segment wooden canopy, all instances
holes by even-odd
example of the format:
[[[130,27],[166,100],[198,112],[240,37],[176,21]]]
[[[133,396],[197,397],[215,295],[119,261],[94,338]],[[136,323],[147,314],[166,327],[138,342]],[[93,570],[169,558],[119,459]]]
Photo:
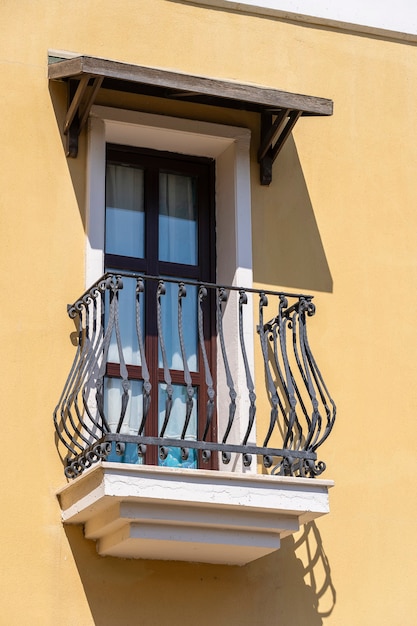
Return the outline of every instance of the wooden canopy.
[[[63,80],[68,82],[68,108],[64,124],[64,133],[67,137],[67,156],[76,158],[78,150],[78,137],[86,122],[92,105],[100,88],[170,99],[255,112],[261,114],[261,136],[258,158],[261,169],[261,184],[269,184],[272,179],[272,164],[300,116],[327,116],[333,114],[333,102],[328,99],[287,92],[253,85],[196,76],[87,56],[80,56],[69,59],[49,58],[48,75],[50,80]]]

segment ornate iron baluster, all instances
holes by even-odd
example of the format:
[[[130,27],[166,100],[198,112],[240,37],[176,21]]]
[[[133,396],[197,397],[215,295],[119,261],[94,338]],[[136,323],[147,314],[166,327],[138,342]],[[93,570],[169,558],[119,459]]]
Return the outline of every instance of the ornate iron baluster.
[[[79,371],[79,375],[73,390],[68,399],[69,416],[71,413],[70,408],[72,404],[78,420],[75,432],[89,448],[94,440],[97,441],[98,437],[88,426],[84,418],[84,405],[85,377],[88,372],[89,364],[91,360],[92,346],[92,339],[90,339],[90,305],[91,299],[89,293],[83,299],[85,314],[85,321],[83,345],[85,349],[84,353],[83,362],[80,366]],[[79,465],[84,469],[92,465],[92,461],[86,455],[84,445],[83,452],[78,458]],[[79,398],[81,395],[81,409],[79,405]]]
[[[261,292],[259,295],[259,323],[258,330],[260,337],[261,348],[264,362],[264,367],[268,386],[269,396],[270,394],[271,409],[269,427],[262,446],[267,447],[277,420],[278,414],[278,406],[281,406],[279,398],[270,371],[267,338],[267,327],[264,325],[263,312],[264,307],[268,306],[268,299],[265,293]],[[273,461],[271,456],[265,454],[263,461],[265,467],[271,467]]]
[[[82,315],[82,310],[77,311],[72,306],[68,311],[69,316],[73,319],[78,316],[78,333],[77,350],[68,376],[59,400],[53,415],[55,429],[58,438],[65,447],[73,456],[77,456],[76,446],[82,451],[82,446],[75,441],[66,424],[66,410],[68,399],[73,382],[74,377],[78,375],[78,366],[82,359],[82,352],[83,348],[82,343],[83,332]],[[58,422],[57,414],[60,408],[60,421]],[[62,429],[67,436],[68,440],[62,435]]]
[[[116,303],[115,309],[114,324],[117,345],[120,362],[120,374],[122,378],[122,385],[123,391],[121,405],[121,412],[116,432],[119,434],[124,420],[129,399],[129,394],[130,384],[128,378],[128,372],[124,358],[120,332],[119,315],[119,311],[118,290],[124,286],[121,284],[117,290],[115,290],[114,298]],[[123,450],[121,454],[125,451]]]
[[[302,363],[300,358],[298,346],[303,342],[302,335],[302,325],[298,322],[299,318],[300,302],[290,310],[285,313],[289,321],[289,325],[292,330],[292,337],[293,351],[300,375],[308,393],[308,397],[312,400],[311,391],[308,380]],[[308,449],[312,435],[314,431],[314,424],[311,419],[303,401],[302,402],[302,397],[291,371],[292,378],[294,382],[294,388],[303,410],[307,425],[307,434],[304,441],[303,449]],[[314,403],[313,405],[313,417],[314,415]],[[298,335],[297,332],[297,328],[299,328]]]
[[[207,415],[202,440],[205,441],[209,431],[213,418],[215,403],[214,404],[215,394],[212,376],[210,370],[204,338],[203,307],[203,301],[207,296],[207,288],[204,286],[200,286],[198,293],[198,327],[199,341],[202,353],[205,375],[205,381],[207,388],[207,394],[208,398],[207,405]],[[208,462],[211,457],[211,450],[202,450],[202,458],[204,462]]]
[[[286,385],[289,403],[289,412],[287,430],[284,438],[283,445],[284,449],[296,449],[296,444],[293,445],[295,439],[294,434],[294,426],[298,424],[296,409],[296,400],[294,391],[293,376],[290,368],[286,342],[286,328],[288,323],[288,318],[284,314],[284,310],[288,308],[288,301],[286,297],[281,295],[280,299],[278,317],[278,322],[280,342],[280,347],[282,356],[285,375]],[[289,455],[283,458],[281,466],[281,473],[292,475],[294,474],[296,460],[293,456]]]
[[[242,445],[246,445],[253,426],[256,411],[256,407],[255,403],[256,399],[256,395],[254,391],[254,385],[249,366],[243,330],[243,306],[247,304],[248,298],[245,290],[241,289],[239,292],[239,336],[246,377],[246,381],[250,403],[247,429],[243,439]],[[252,459],[252,454],[243,454],[243,463],[245,467],[250,466]]]
[[[273,344],[274,355],[274,359],[276,366],[279,371],[279,376],[282,387],[288,406],[290,405],[289,393],[286,382],[279,363],[280,359],[279,355],[281,350],[278,348],[279,326],[279,319],[277,318],[274,322]],[[293,392],[296,396],[302,412],[308,425],[310,420],[306,407],[292,371],[291,365],[288,362],[288,366],[293,388]],[[294,432],[290,433],[290,440],[293,445],[293,449],[297,450],[303,447],[303,429],[298,417],[297,413],[295,413],[295,426],[298,433],[298,437],[293,437]],[[295,309],[288,320],[288,324],[284,324],[282,332],[286,333],[287,327],[292,328],[293,334],[293,341],[296,341],[297,331],[297,324],[294,318],[295,314]],[[287,429],[289,428],[289,422],[286,409],[284,419]]]
[[[311,365],[313,375],[319,390],[321,398],[325,407],[325,411],[327,416],[327,422],[325,430],[320,440],[314,443],[312,450],[316,450],[327,438],[334,424],[336,413],[336,406],[329,392],[314,358],[308,344],[307,337],[306,335],[305,341],[307,357]],[[331,411],[327,403],[326,395],[332,407]]]
[[[278,376],[278,388],[281,389],[284,400],[287,406],[290,404],[288,390],[286,382],[281,366],[282,354],[280,358],[279,339],[279,322],[278,316],[272,321],[266,325],[269,329],[270,337],[269,337],[273,344],[274,363]],[[279,402],[279,406],[286,429],[288,429],[289,423],[287,414],[287,410],[280,400]],[[301,426],[299,431],[302,433]],[[284,433],[282,435],[284,438]]]
[[[286,341],[286,331],[287,319],[283,314],[284,309],[288,308],[288,301],[286,297],[280,296],[278,319],[281,354],[282,354],[289,404],[289,415],[287,432],[283,442],[284,448],[288,447],[289,443],[292,442],[294,435],[293,430],[296,419],[296,399],[294,393],[293,379],[289,364]]]
[[[79,317],[81,325],[80,327],[81,333],[79,336],[79,341],[81,345],[80,361],[77,372],[72,381],[69,393],[63,405],[64,414],[67,415],[76,437],[72,436],[72,443],[84,451],[85,447],[90,445],[91,441],[83,432],[85,429],[81,412],[78,405],[78,397],[84,384],[84,373],[88,365],[88,360],[90,352],[89,329],[89,308],[90,298],[88,293],[82,300],[77,302],[74,308]],[[77,416],[77,422],[76,424],[72,412],[72,408]],[[75,439],[77,438],[86,445],[83,446]]]
[[[115,331],[118,354],[120,362],[120,373],[122,380],[122,385],[123,391],[122,395],[120,415],[116,429],[119,434],[123,423],[129,398],[129,394],[130,384],[128,378],[128,372],[125,364],[121,342],[118,312],[118,291],[124,287],[120,276],[113,276],[109,282],[110,298],[110,307],[109,318],[103,341],[103,354],[96,385],[96,396],[98,409],[103,420],[103,422],[107,423],[104,411],[104,380],[106,369],[109,348],[113,330]],[[119,455],[123,454],[125,446],[117,442],[116,447],[116,451]]]
[[[106,288],[109,292],[110,303],[108,308],[109,310],[107,325],[104,324],[105,317],[106,303],[105,304],[106,293],[103,294],[102,309],[102,322],[103,328],[105,327],[101,349],[101,360],[96,381],[96,400],[98,412],[108,433],[111,430],[106,418],[104,410],[104,378],[106,370],[107,358],[108,352],[113,331],[114,319],[114,305],[112,295],[112,287],[113,277],[109,276],[106,281]]]
[[[98,361],[101,347],[103,327],[97,323],[97,300],[100,295],[102,307],[104,303],[104,292],[106,288],[106,284],[102,282],[98,286],[93,288],[83,299],[87,315],[86,319],[85,338],[88,350],[85,360],[84,367],[80,369],[80,388],[82,400],[82,410],[79,409],[76,402],[75,406],[83,429],[87,431],[93,440],[97,441],[99,438],[96,431],[100,431],[100,437],[106,432],[105,426],[92,413],[88,405],[88,398],[93,387],[97,376]],[[92,432],[83,416],[84,414],[88,417],[91,423],[96,430]],[[91,307],[93,310],[92,314],[93,320],[90,324]]]
[[[186,434],[189,424],[193,408],[194,389],[192,385],[192,381],[188,366],[187,358],[184,341],[183,326],[182,303],[187,294],[185,285],[182,281],[178,286],[178,330],[181,354],[183,363],[184,376],[184,380],[186,387],[187,394],[186,407],[186,412],[183,429],[181,435],[181,439],[185,439]],[[181,447],[181,456],[182,460],[187,460],[189,455],[189,451],[187,448]]]
[[[163,424],[159,436],[163,439],[169,421],[173,402],[172,398],[173,394],[172,380],[167,360],[165,344],[163,334],[162,323],[161,296],[166,294],[165,282],[161,280],[158,282],[157,295],[157,322],[159,343],[160,345],[162,357],[164,373],[164,381],[166,384],[166,392],[165,415]],[[168,457],[168,448],[161,446],[159,450],[159,455],[162,461]]]
[[[302,307],[303,323],[302,333],[303,345],[306,361],[309,365],[310,370],[315,382],[325,410],[327,421],[324,433],[319,440],[321,429],[321,415],[318,429],[315,436],[310,445],[310,449],[315,452],[320,445],[326,440],[333,426],[336,415],[336,406],[328,391],[310,348],[308,340],[305,319],[305,314],[312,316],[315,312],[315,307],[310,301],[304,298]],[[319,475],[325,470],[326,466],[324,462],[320,461],[315,465],[313,461],[306,460],[306,469],[312,475]],[[332,406],[332,410],[328,407],[326,396]]]
[[[236,410],[236,399],[237,395],[234,386],[233,379],[231,375],[225,344],[223,326],[223,311],[222,304],[227,301],[227,294],[225,289],[221,287],[218,291],[217,304],[217,325],[219,336],[223,361],[226,375],[226,383],[229,390],[229,398],[230,396],[228,423],[222,440],[223,445],[227,442],[228,437],[233,424]],[[228,464],[231,459],[231,453],[227,451],[222,451],[222,460],[224,464]]]
[[[297,349],[297,342],[294,336],[293,343],[294,351],[299,369],[312,404],[312,415],[308,422],[309,429],[304,446],[304,450],[311,450],[311,442],[319,435],[321,428],[321,417],[315,390],[310,373],[310,365],[307,358],[304,338],[305,322],[305,306],[306,304],[304,299],[300,299],[298,310],[299,344],[301,355],[301,361]],[[314,463],[307,460],[300,464],[300,475],[305,476],[307,472],[314,473],[315,467]],[[294,327],[297,322],[297,317],[294,313]],[[310,303],[312,308],[315,306]]]
[[[142,435],[144,431],[149,410],[151,401],[151,386],[149,372],[147,364],[141,325],[140,306],[140,294],[144,292],[144,282],[142,278],[138,278],[136,286],[136,300],[135,304],[136,308],[136,329],[141,359],[143,383],[143,407],[142,420],[138,430],[138,435]],[[143,457],[146,452],[146,444],[138,444],[138,455]]]
[[[96,372],[98,351],[101,335],[101,328],[97,322],[97,299],[98,295],[103,296],[97,289],[97,293],[90,292],[91,300],[91,304],[89,308],[93,306],[93,312],[92,333],[90,339],[88,330],[86,329],[86,336],[89,341],[89,351],[86,359],[85,372],[85,383],[82,390],[82,398],[83,410],[96,430],[94,433],[88,427],[83,419],[83,423],[86,429],[93,438],[97,440],[97,431],[100,431],[101,435],[105,432],[103,425],[91,411],[88,405],[88,398],[92,387],[91,383],[94,379]],[[89,330],[90,325],[88,322],[87,327]]]

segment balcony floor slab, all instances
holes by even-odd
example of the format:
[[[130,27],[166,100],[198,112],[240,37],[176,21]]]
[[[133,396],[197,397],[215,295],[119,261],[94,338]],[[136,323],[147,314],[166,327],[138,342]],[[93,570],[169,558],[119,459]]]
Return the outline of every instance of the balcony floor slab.
[[[57,494],[64,524],[83,524],[86,538],[96,540],[99,554],[120,557],[171,560],[242,565],[279,549],[281,538],[297,531],[301,525],[329,512],[328,490],[334,483],[328,480],[296,478],[247,473],[246,474],[100,462],[60,490]]]

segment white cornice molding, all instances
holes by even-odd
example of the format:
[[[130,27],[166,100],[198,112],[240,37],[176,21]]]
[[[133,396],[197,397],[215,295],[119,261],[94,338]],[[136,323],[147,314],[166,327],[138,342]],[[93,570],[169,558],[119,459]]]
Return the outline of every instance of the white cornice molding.
[[[382,0],[378,3],[360,0],[353,0],[349,2],[338,0],[331,2],[327,0],[275,0],[184,0],[191,3],[264,15],[312,24],[319,25],[388,38],[412,42],[417,42],[417,3],[413,0],[397,0],[396,4],[387,0]]]

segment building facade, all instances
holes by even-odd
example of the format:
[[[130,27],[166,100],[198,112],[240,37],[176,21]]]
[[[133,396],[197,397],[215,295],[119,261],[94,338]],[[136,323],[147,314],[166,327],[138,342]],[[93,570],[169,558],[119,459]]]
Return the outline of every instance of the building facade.
[[[83,626],[185,624],[414,625],[415,531],[415,346],[417,335],[413,318],[417,261],[415,101],[417,96],[416,18],[407,2],[395,16],[384,8],[377,17],[360,10],[327,12],[317,1],[306,16],[297,2],[254,2],[155,0],[113,2],[5,2],[1,3],[2,149],[1,250],[4,286],[1,308],[3,446],[2,451],[2,623]]]

